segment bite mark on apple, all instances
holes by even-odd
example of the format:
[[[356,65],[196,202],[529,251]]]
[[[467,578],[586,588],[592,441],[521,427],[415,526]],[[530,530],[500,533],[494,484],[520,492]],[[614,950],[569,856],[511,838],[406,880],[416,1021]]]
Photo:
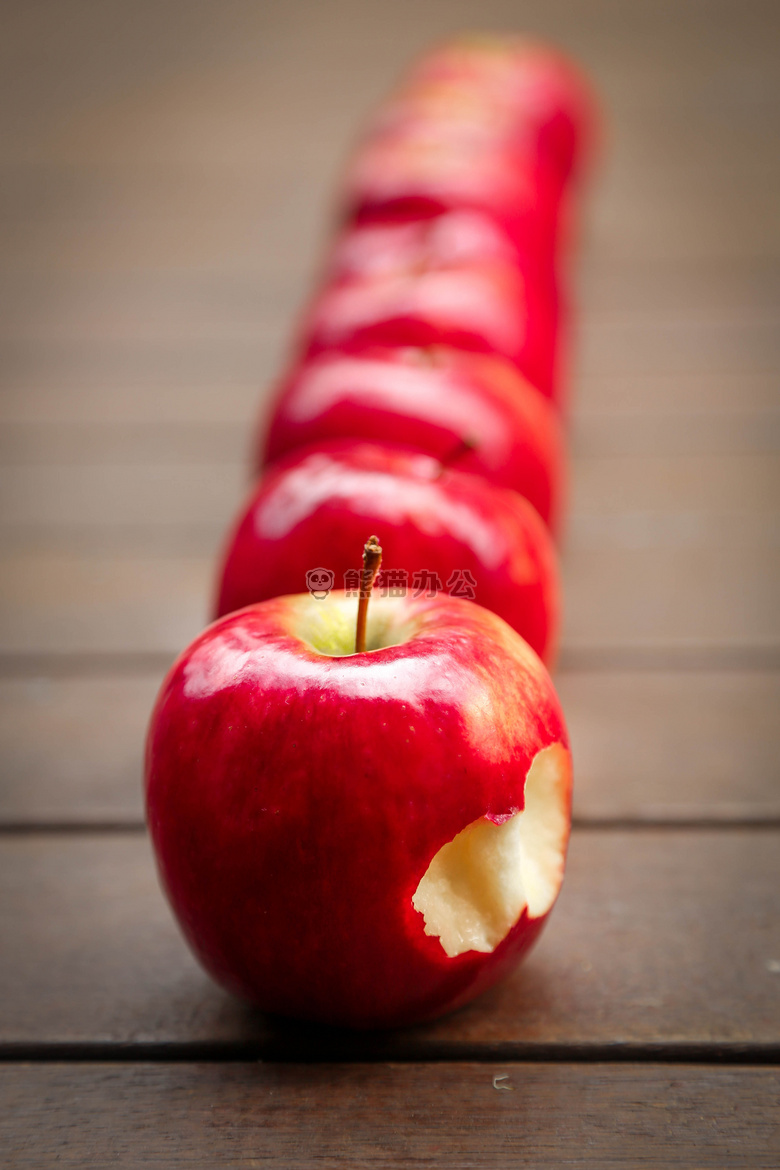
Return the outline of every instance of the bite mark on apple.
[[[470,824],[438,850],[419,883],[412,900],[413,908],[423,915],[426,935],[437,937],[449,958],[471,951],[492,953],[527,909],[529,919],[541,917],[552,908],[562,883],[570,820],[571,756],[561,743],[555,743],[541,750],[534,758],[525,780],[525,807],[499,824],[483,816]]]

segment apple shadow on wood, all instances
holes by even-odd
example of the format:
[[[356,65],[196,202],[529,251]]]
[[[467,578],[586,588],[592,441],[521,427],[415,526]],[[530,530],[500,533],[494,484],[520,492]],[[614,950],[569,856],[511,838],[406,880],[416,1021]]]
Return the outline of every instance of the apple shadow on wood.
[[[217,1036],[186,1045],[190,1054],[219,1057],[305,1062],[408,1059],[484,1059],[486,1052],[508,1057],[526,1042],[538,1049],[537,1029],[540,1017],[547,1019],[555,1016],[554,998],[545,964],[531,961],[512,973],[504,982],[487,990],[470,1003],[455,1010],[440,1021],[400,1028],[357,1030],[266,1013],[255,1006],[204,982],[197,993],[203,996],[202,1004],[184,1009],[211,1017]],[[509,993],[512,1001],[512,1039],[494,1033],[488,1021],[506,1019],[500,1001]]]

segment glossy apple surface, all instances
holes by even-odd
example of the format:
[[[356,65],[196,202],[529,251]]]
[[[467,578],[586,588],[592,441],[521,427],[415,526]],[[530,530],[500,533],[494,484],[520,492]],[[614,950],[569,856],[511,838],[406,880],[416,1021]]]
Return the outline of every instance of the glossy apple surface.
[[[146,779],[148,823],[164,888],[190,945],[213,978],[266,1011],[354,1027],[389,1027],[430,1019],[467,1001],[510,969],[535,940],[555,900],[562,879],[570,815],[571,770],[566,731],[552,682],[536,656],[504,622],[472,603],[448,599],[371,602],[368,651],[353,655],[355,603],[333,595],[321,602],[307,596],[278,598],[228,616],[202,633],[171,669],[157,700],[148,737]]]
[[[547,258],[554,253],[562,195],[574,169],[591,144],[594,120],[592,99],[580,75],[560,54],[516,38],[461,38],[424,56],[397,93],[383,105],[355,157],[347,177],[345,199],[358,218],[412,218],[452,208],[470,208],[485,211],[503,225],[525,252]]]
[[[459,36],[423,54],[380,109],[370,133],[378,136],[421,121],[438,124],[444,134],[462,138],[485,137],[513,145],[523,156],[564,179],[581,165],[595,134],[594,99],[587,82],[575,64],[557,49],[516,35],[487,35]]]
[[[449,268],[471,263],[517,264],[517,252],[513,241],[493,219],[481,213],[468,210],[454,210],[437,216],[386,223],[348,224],[335,242],[326,265],[325,278],[331,283],[390,276],[399,271],[421,266],[433,268]]]
[[[566,460],[560,423],[553,405],[501,360],[436,348],[431,350],[401,349],[371,352],[361,355],[324,354],[295,368],[279,390],[261,446],[260,466],[304,445],[345,438],[386,441],[423,451],[462,470],[479,474],[497,486],[512,488],[531,501],[553,532],[559,525],[565,493]]]
[[[321,568],[333,572],[336,590],[349,585],[343,574],[360,566],[356,556],[369,532],[377,532],[384,550],[383,569],[388,587],[392,587],[391,573],[403,570],[409,593],[439,591],[471,599],[503,617],[545,661],[552,661],[557,641],[560,593],[556,554],[549,534],[534,508],[516,493],[498,488],[473,475],[446,468],[428,456],[385,445],[344,441],[299,451],[269,469],[252,494],[228,542],[220,577],[216,615],[282,594],[299,592],[307,587],[307,574]]]
[[[544,280],[534,265],[529,266],[508,235],[490,217],[470,210],[456,210],[432,217],[396,222],[347,225],[335,242],[325,270],[323,286],[304,321],[300,347],[313,353],[324,348],[354,348],[374,341],[378,344],[451,343],[466,349],[504,354],[520,367],[533,384],[553,397],[559,311],[557,285],[550,270]]]
[[[404,223],[353,225],[337,240],[324,283],[305,314],[299,342],[302,351],[309,354],[338,349],[357,353],[371,346],[446,346],[503,356],[517,366],[523,375],[548,397],[555,397],[558,297],[551,270],[545,280],[515,252],[507,236],[485,216],[472,212],[456,212]]]

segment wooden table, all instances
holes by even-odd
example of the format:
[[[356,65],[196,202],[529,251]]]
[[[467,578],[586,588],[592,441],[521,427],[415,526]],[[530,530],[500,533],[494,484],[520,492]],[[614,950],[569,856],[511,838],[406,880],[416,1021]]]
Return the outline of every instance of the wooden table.
[[[288,0],[13,2],[4,4],[1,194],[3,342],[0,667],[2,936],[0,1145],[5,1166],[121,1166],[777,1167],[780,1016],[777,524],[780,8],[770,3],[455,0]],[[568,615],[558,680],[572,729],[577,769],[576,822],[566,889],[540,946],[514,977],[462,1012],[428,1027],[379,1037],[347,1035],[267,1020],[214,988],[186,951],[158,889],[142,821],[140,761],[145,720],[165,666],[205,621],[218,543],[239,501],[261,389],[278,369],[326,227],[328,196],[352,134],[411,54],[437,35],[462,26],[528,27],[569,47],[591,71],[604,99],[610,130],[584,242],[573,436],[572,518],[565,551]]]

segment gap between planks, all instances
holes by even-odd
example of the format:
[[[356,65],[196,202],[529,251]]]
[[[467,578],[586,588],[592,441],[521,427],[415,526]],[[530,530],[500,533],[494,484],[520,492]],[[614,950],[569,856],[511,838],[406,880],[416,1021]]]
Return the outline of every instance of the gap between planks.
[[[492,1041],[466,1043],[422,1044],[412,1052],[397,1049],[391,1031],[385,1036],[345,1032],[334,1029],[331,1037],[313,1039],[303,1022],[300,1039],[259,1042],[88,1042],[0,1043],[0,1063],[198,1063],[226,1063],[311,1064],[394,1063],[406,1065],[458,1063],[611,1064],[640,1063],[694,1065],[761,1066],[780,1067],[780,1043],[644,1043],[618,1042],[609,1044],[527,1043]]]
[[[726,831],[748,829],[774,831],[780,829],[780,816],[743,815],[703,817],[677,816],[671,815],[664,817],[599,817],[573,816],[571,824],[574,831],[625,831],[655,829],[688,831],[717,829]],[[106,821],[40,821],[28,820],[0,822],[0,837],[9,836],[105,835],[145,833],[147,826],[143,820],[129,819]]]
[[[563,648],[553,670],[553,674],[622,671],[780,671],[780,645],[702,645],[698,646],[603,646]],[[157,672],[164,675],[176,659],[178,652],[154,651],[89,651],[85,652],[0,653],[0,678],[13,678],[147,674]]]

